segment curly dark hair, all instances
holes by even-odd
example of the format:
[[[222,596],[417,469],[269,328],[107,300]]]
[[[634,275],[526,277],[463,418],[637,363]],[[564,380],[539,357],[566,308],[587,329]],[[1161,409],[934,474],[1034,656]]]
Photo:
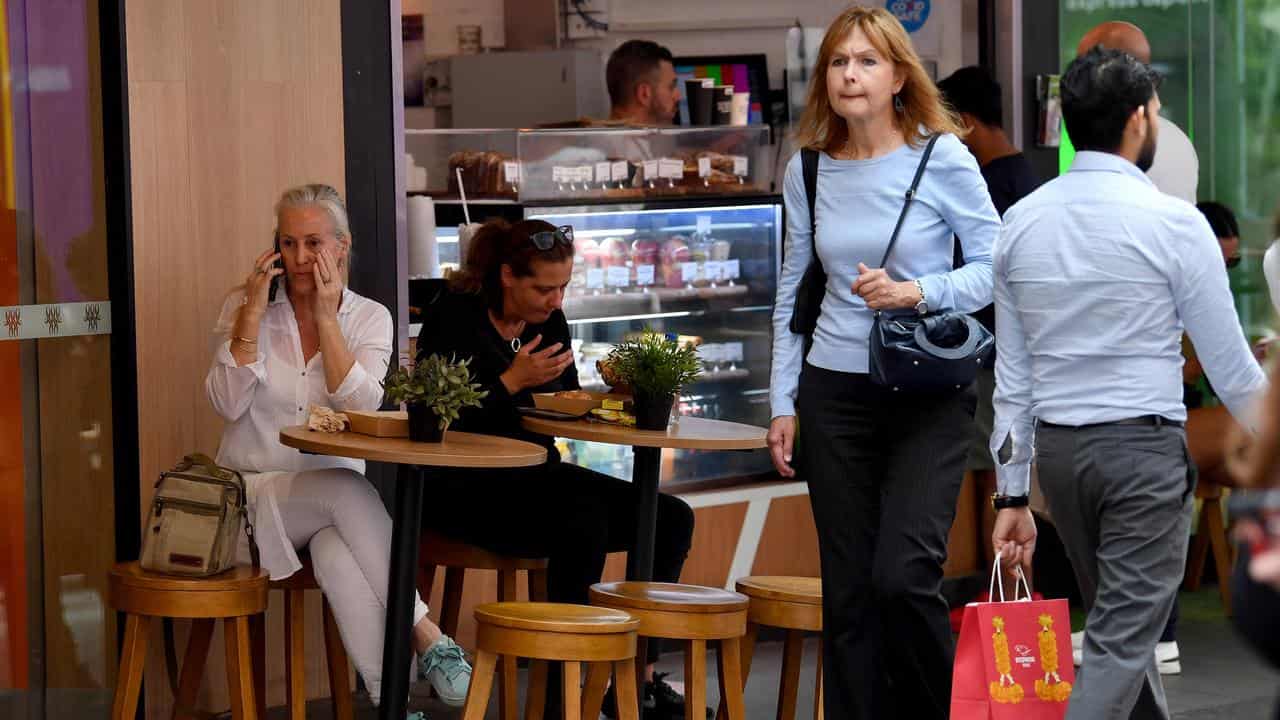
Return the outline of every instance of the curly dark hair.
[[[1120,147],[1126,123],[1137,108],[1145,106],[1156,94],[1160,84],[1160,76],[1150,67],[1124,51],[1108,49],[1100,45],[1072,61],[1060,81],[1062,113],[1071,141],[1077,150],[1114,152]]]

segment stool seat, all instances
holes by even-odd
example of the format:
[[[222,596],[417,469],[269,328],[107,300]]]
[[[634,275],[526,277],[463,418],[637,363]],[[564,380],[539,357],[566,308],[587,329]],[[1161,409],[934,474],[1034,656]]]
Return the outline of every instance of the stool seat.
[[[637,671],[635,657],[639,621],[626,612],[604,608],[541,602],[524,603],[500,602],[479,605],[474,612],[478,627],[474,668],[462,720],[480,720],[484,717],[496,669],[500,662],[511,669],[509,677],[513,679],[516,658],[523,657],[531,659],[525,718],[529,720],[541,720],[546,698],[549,661],[563,662],[562,682],[563,704],[566,719],[597,718],[609,678],[613,676],[616,684],[619,716],[622,720],[638,720]],[[510,705],[503,710],[513,716],[516,711],[514,689],[504,701]],[[585,688],[581,683],[583,662],[588,668]]]
[[[599,583],[590,587],[591,603],[609,607],[672,612],[716,614],[747,610],[749,599],[742,594],[717,588],[668,583],[625,581],[621,582]]]
[[[226,572],[205,578],[193,578],[155,573],[142,569],[137,562],[116,564],[109,573],[109,595],[112,608],[128,614],[156,617],[187,618],[221,618],[254,615],[266,610],[268,594],[268,575],[263,571],[239,565]]]
[[[735,584],[736,590],[754,600],[758,599],[792,603],[818,605],[822,605],[821,578],[811,577],[777,576],[752,576],[739,579]]]
[[[499,627],[550,633],[601,634],[614,634],[635,631],[639,625],[639,621],[626,612],[597,607],[537,602],[501,602],[482,604],[475,608],[476,621]]]
[[[496,553],[477,546],[453,539],[436,532],[428,530],[422,533],[420,544],[420,554],[424,561],[432,565],[445,567],[507,571],[516,570],[541,570],[547,568],[549,561],[545,558],[523,558]]]

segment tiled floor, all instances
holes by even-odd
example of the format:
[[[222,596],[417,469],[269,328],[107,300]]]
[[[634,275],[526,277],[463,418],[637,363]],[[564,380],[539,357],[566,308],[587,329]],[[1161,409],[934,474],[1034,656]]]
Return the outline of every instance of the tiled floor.
[[[1215,589],[1183,595],[1183,618],[1179,633],[1183,675],[1165,677],[1166,690],[1174,720],[1262,720],[1271,718],[1271,709],[1280,685],[1280,675],[1264,666],[1253,655],[1222,616]],[[752,720],[775,717],[778,672],[781,662],[781,646],[777,643],[764,643],[759,646],[747,691],[748,717]],[[807,648],[802,676],[798,718],[811,718],[816,644],[811,642]],[[416,698],[412,707],[425,711],[430,720],[455,718],[460,714],[427,699]],[[659,668],[678,677],[681,666],[680,656],[667,656]],[[328,720],[330,713],[326,703],[313,703],[308,716]],[[367,701],[362,705],[361,720],[375,716]],[[491,704],[487,719],[497,720],[496,702]],[[278,709],[271,714],[271,720],[284,720],[285,714]],[[715,689],[709,688],[710,701],[715,701]]]

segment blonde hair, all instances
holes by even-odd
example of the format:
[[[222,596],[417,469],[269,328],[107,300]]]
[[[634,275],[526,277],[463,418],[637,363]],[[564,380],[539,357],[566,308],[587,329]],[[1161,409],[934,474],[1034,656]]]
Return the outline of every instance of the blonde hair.
[[[906,141],[913,146],[920,145],[926,134],[951,133],[962,137],[965,131],[956,114],[943,102],[939,91],[927,73],[905,30],[897,18],[885,9],[853,6],[841,13],[829,26],[820,47],[803,114],[796,131],[797,141],[802,147],[830,152],[843,148],[848,139],[848,128],[843,118],[836,114],[830,103],[827,73],[837,46],[847,38],[855,28],[862,30],[873,47],[903,75],[903,85],[898,95],[904,107],[903,111],[895,113],[895,120]]]

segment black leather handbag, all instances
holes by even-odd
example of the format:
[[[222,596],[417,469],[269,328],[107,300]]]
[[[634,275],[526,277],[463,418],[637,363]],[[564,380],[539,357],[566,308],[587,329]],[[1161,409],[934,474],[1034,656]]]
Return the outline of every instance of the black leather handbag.
[[[811,259],[797,288],[789,328],[792,333],[806,336],[806,352],[816,327],[826,290],[827,276],[816,251],[816,188],[818,165],[818,151],[805,147],[801,152],[803,176],[807,199],[811,233]]]
[[[970,315],[946,309],[920,315],[913,311],[876,311],[868,344],[870,376],[873,382],[898,392],[923,393],[960,390],[973,382],[979,369],[992,363],[995,344],[994,336]],[[885,268],[938,137],[934,135],[927,144],[885,252],[878,267]]]

